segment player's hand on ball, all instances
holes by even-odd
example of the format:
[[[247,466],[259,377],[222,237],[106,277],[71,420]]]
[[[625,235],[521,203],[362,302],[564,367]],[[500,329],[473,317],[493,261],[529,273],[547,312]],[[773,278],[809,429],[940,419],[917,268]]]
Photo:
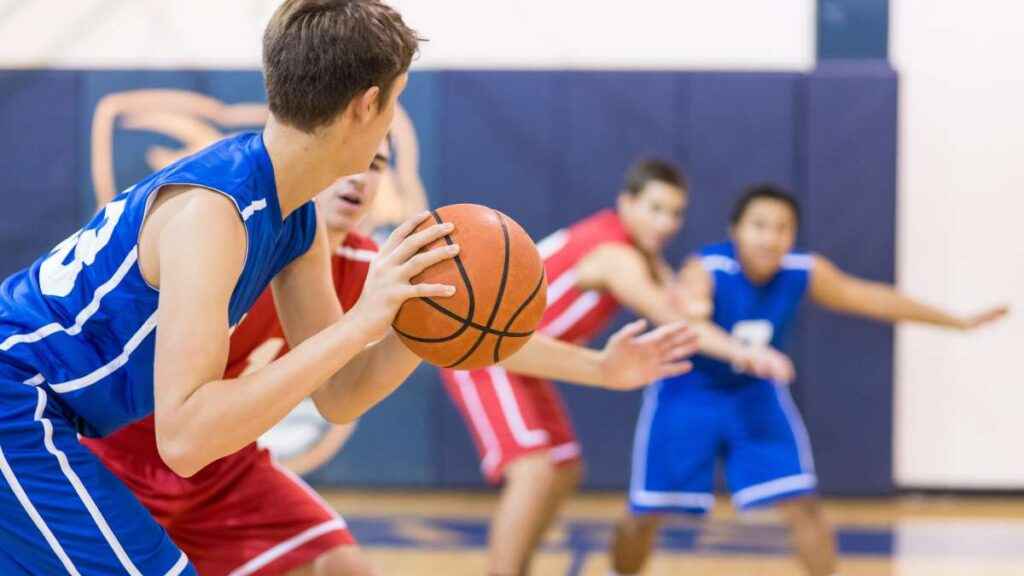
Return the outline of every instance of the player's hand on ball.
[[[450,223],[438,224],[413,233],[417,226],[429,216],[429,212],[424,212],[407,220],[394,230],[370,265],[362,294],[348,316],[356,318],[363,326],[371,340],[379,340],[385,336],[400,306],[407,300],[413,298],[445,298],[454,295],[455,287],[447,284],[412,283],[411,279],[433,265],[456,256],[460,250],[457,244],[445,244],[420,253],[421,249],[451,233],[455,227]]]
[[[958,327],[960,330],[971,330],[979,328],[1002,319],[1009,314],[1010,309],[1008,305],[1002,305],[962,319]]]
[[[781,384],[791,384],[795,379],[796,373],[792,361],[784,354],[773,348],[765,346],[753,346],[745,348],[733,365],[738,371],[761,378],[772,380]]]
[[[692,369],[692,364],[684,360],[698,351],[698,335],[684,322],[669,324],[644,333],[647,323],[642,319],[627,325],[611,336],[603,351],[602,370],[605,388],[616,390],[631,390],[645,386],[657,380],[685,373]]]

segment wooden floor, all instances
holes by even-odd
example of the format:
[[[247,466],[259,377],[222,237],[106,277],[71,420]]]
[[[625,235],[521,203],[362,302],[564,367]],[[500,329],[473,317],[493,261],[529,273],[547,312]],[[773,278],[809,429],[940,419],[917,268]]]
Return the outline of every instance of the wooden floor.
[[[827,516],[838,530],[843,576],[1024,576],[1024,499],[968,498],[904,498],[900,499],[826,502]],[[478,576],[485,574],[486,521],[494,505],[494,495],[474,493],[398,493],[386,492],[328,492],[323,495],[342,513],[376,565],[387,575]],[[738,517],[722,501],[702,531],[683,522],[666,529],[647,575],[799,576],[800,570],[789,555],[785,532],[771,513]],[[606,576],[608,567],[605,551],[611,527],[624,508],[622,497],[609,495],[582,495],[573,500],[548,538],[533,568],[536,576]]]

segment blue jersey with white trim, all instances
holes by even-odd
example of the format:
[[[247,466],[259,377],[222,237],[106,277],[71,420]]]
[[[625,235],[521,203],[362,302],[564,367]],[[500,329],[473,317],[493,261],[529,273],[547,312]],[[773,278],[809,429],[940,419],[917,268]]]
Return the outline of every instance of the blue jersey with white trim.
[[[725,242],[704,247],[698,255],[701,263],[713,278],[713,322],[736,338],[750,345],[771,346],[777,349],[785,348],[788,335],[799,305],[807,290],[813,260],[809,254],[793,252],[785,256],[780,269],[773,278],[762,284],[754,284],[744,273],[732,242]],[[680,380],[692,379],[715,384],[742,384],[754,379],[737,373],[727,363],[699,354],[694,360],[694,370],[689,374],[681,376]]]
[[[272,165],[259,132],[248,132],[223,140],[144,179],[114,198],[84,227],[26,269],[12,275],[0,287],[0,385],[41,385],[49,388],[84,435],[101,436],[153,412],[153,365],[159,291],[146,283],[138,264],[138,237],[156,191],[167,185],[202,187],[227,196],[234,202],[247,230],[247,251],[244,266],[229,302],[229,322],[236,325],[277,273],[309,248],[317,230],[314,203],[307,203],[282,220]]]

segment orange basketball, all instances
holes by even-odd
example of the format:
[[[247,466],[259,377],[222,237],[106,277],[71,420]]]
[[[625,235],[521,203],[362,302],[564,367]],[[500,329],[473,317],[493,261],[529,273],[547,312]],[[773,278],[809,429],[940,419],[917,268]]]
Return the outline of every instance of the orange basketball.
[[[521,348],[535,330],[545,310],[547,286],[542,260],[533,241],[518,223],[499,211],[476,204],[456,204],[437,209],[416,230],[421,230],[437,223],[452,222],[456,226],[454,232],[424,249],[434,248],[443,242],[460,244],[461,250],[457,257],[432,266],[414,278],[413,282],[441,283],[456,286],[456,294],[450,298],[421,298],[405,301],[393,323],[393,327],[410,350],[428,362],[443,367],[468,370],[485,367],[501,361]]]

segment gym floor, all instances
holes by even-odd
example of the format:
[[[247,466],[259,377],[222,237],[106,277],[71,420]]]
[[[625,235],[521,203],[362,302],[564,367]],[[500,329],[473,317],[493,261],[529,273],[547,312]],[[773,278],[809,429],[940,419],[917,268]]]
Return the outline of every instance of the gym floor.
[[[903,497],[896,499],[826,501],[827,516],[838,530],[843,576],[1024,576],[1024,500],[1008,498]],[[496,502],[493,493],[328,492],[323,495],[340,511],[377,566],[386,574],[413,575],[477,576],[486,573],[487,519]],[[771,512],[738,518],[723,500],[702,531],[683,521],[672,524],[663,532],[656,555],[645,574],[649,576],[672,575],[799,576],[800,568],[789,556],[785,533]],[[609,567],[605,550],[614,522],[624,510],[622,495],[584,494],[572,500],[535,563],[533,573],[538,576],[605,576]]]

